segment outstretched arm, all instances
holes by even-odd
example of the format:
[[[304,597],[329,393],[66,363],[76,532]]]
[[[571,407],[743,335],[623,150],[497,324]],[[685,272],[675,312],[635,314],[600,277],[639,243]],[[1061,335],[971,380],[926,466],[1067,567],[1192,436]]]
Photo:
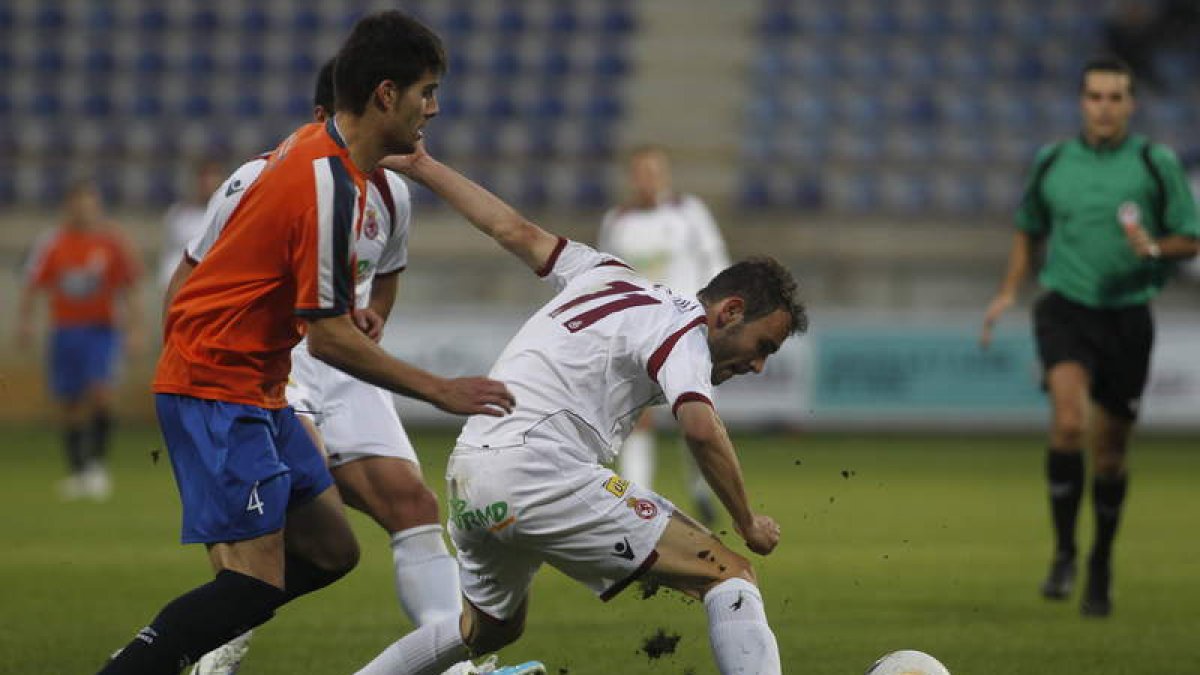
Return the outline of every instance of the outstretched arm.
[[[981,346],[986,349],[990,344],[993,327],[1005,311],[1015,303],[1016,295],[1029,269],[1032,256],[1032,246],[1031,235],[1024,231],[1017,231],[1014,236],[1006,270],[1000,289],[987,308],[983,322],[979,341]]]
[[[379,165],[399,172],[429,188],[481,231],[491,237],[535,271],[542,269],[550,258],[558,243],[559,238],[526,219],[507,203],[453,169],[431,157],[421,146],[412,155],[395,155],[384,158]]]
[[[697,401],[689,401],[680,404],[677,411],[679,423],[689,448],[707,482],[731,515],[736,529],[751,550],[762,555],[769,553],[775,548],[779,538],[779,526],[772,518],[752,512],[746,493],[742,473],[734,448],[723,424],[710,404]]]

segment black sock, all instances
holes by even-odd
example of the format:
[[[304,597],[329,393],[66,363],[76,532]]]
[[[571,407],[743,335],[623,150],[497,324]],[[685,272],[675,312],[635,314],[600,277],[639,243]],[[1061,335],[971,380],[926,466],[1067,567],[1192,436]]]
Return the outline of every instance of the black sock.
[[[225,569],[211,581],[173,600],[164,607],[149,626],[141,629],[136,637],[100,671],[100,675],[178,675],[179,671],[206,653],[271,618],[275,610],[286,601],[283,591],[263,581]]]
[[[1095,476],[1092,485],[1093,506],[1096,520],[1096,535],[1089,562],[1093,567],[1108,567],[1110,562],[1112,547],[1115,537],[1127,488],[1128,478],[1126,474],[1114,476]]]
[[[1048,451],[1046,463],[1046,475],[1048,483],[1053,522],[1056,536],[1056,555],[1061,558],[1073,559],[1076,553],[1075,536],[1076,521],[1084,485],[1084,466],[1082,453],[1078,451],[1066,452],[1052,448]]]
[[[87,456],[84,444],[84,434],[81,426],[74,425],[68,426],[64,434],[64,448],[69,469],[74,475],[82,472],[86,464]]]
[[[304,559],[289,553],[285,559],[285,594],[288,602],[300,596],[314,591],[329,585],[349,572],[352,567],[346,569],[332,571],[324,569]]]
[[[109,439],[112,425],[112,418],[108,411],[102,410],[96,412],[91,421],[91,454],[90,459],[102,463],[108,454]]]

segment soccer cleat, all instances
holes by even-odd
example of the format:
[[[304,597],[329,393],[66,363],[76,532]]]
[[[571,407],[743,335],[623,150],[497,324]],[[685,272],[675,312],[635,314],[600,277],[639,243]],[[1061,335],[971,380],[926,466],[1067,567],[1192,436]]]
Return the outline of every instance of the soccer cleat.
[[[188,675],[236,675],[249,648],[249,643],[253,633],[252,629],[246,632],[223,645],[202,656]]]
[[[83,498],[87,494],[82,473],[75,473],[61,480],[58,484],[57,490],[60,498],[64,501],[76,501]]]
[[[442,675],[489,675],[495,671],[497,660],[497,656],[493,654],[489,656],[477,665],[468,660],[456,664],[449,669],[444,671]]]
[[[1107,565],[1098,565],[1092,561],[1089,565],[1089,572],[1086,586],[1080,609],[1082,615],[1094,617],[1108,617],[1112,611],[1112,604],[1110,595],[1111,577],[1111,568]]]
[[[1066,556],[1060,554],[1056,556],[1051,565],[1049,573],[1041,586],[1041,593],[1045,598],[1059,600],[1066,599],[1071,593],[1076,576],[1075,563],[1074,558]]]
[[[492,671],[492,675],[545,675],[547,671],[542,663],[537,661],[530,661],[518,665],[503,667]]]
[[[84,471],[81,476],[82,487],[83,493],[91,499],[100,502],[106,501],[111,497],[112,489],[112,482],[108,470],[101,464],[92,462]]]

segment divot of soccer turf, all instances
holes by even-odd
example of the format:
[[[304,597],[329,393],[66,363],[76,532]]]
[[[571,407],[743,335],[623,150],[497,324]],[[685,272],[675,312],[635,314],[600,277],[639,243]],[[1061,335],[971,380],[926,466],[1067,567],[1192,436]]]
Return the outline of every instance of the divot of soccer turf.
[[[650,659],[657,659],[674,653],[681,638],[680,634],[670,634],[663,628],[658,628],[654,634],[645,638],[640,651],[645,654]]]

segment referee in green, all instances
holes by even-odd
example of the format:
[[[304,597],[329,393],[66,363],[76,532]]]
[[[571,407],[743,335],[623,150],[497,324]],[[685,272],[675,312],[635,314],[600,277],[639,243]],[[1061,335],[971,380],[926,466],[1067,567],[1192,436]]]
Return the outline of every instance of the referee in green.
[[[1093,465],[1092,496],[1096,527],[1081,610],[1085,616],[1107,616],[1111,611],[1112,547],[1127,489],[1126,453],[1148,372],[1154,329],[1149,303],[1160,290],[1176,261],[1197,255],[1200,231],[1195,204],[1179,161],[1171,150],[1127,131],[1135,106],[1132,70],[1117,58],[1096,58],[1084,67],[1081,85],[1082,133],[1076,138],[1045,147],[1038,154],[1016,219],[1017,228],[1001,288],[986,310],[980,341],[986,349],[995,322],[1014,302],[1019,286],[1030,268],[1033,248],[1044,241],[1046,248],[1039,281],[1044,290],[1033,308],[1034,333],[1052,408],[1052,418],[1046,466],[1056,547],[1050,570],[1040,589],[1045,598],[1062,599],[1070,595],[1076,574],[1075,524],[1084,486],[1083,444],[1089,439]]]

